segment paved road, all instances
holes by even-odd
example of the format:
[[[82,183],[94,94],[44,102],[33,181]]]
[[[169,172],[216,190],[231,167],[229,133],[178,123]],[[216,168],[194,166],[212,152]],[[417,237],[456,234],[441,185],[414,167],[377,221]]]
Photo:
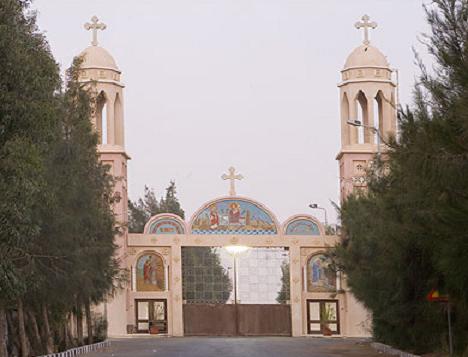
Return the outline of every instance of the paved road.
[[[112,346],[102,351],[86,354],[85,357],[147,357],[151,356],[176,357],[290,357],[335,357],[339,356],[360,357],[384,357],[384,355],[373,350],[366,341],[360,339],[324,338],[291,338],[283,337],[242,338],[201,337],[169,338],[149,337],[147,338],[129,338],[112,340]]]

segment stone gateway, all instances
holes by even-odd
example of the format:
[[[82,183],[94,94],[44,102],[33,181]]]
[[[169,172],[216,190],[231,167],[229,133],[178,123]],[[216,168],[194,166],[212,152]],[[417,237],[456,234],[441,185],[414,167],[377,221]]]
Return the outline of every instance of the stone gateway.
[[[229,195],[207,201],[186,222],[174,214],[162,214],[152,217],[141,234],[124,233],[115,237],[122,268],[129,272],[129,280],[124,289],[97,308],[107,316],[109,336],[150,333],[174,336],[196,335],[255,336],[297,336],[314,335],[369,336],[370,315],[354,297],[347,286],[345,276],[333,269],[326,254],[328,249],[339,242],[339,236],[326,234],[326,229],[319,220],[309,214],[298,214],[280,223],[272,210],[251,198],[238,196],[235,189],[235,181],[244,178],[232,168],[221,179],[229,180]],[[340,186],[342,199],[355,190],[363,190],[366,186],[365,173],[376,154],[385,153],[384,140],[396,131],[396,84],[386,56],[370,44],[368,30],[378,25],[365,16],[355,26],[365,30],[364,42],[349,55],[341,72],[340,94],[341,116],[341,148],[338,154]],[[80,81],[94,93],[92,121],[100,139],[98,149],[101,160],[116,178],[114,211],[119,222],[125,226],[128,214],[127,199],[127,155],[124,142],[124,86],[121,80],[121,71],[108,51],[98,45],[97,31],[107,28],[94,16],[85,26],[93,35],[92,43],[82,53]]]

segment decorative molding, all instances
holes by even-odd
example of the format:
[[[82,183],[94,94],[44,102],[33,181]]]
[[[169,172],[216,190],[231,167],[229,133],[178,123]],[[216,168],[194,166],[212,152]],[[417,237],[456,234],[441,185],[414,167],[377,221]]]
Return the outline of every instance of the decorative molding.
[[[239,241],[240,240],[236,237],[232,237],[230,240],[230,243],[234,245],[238,243]]]
[[[176,237],[174,237],[173,240],[174,244],[178,245],[180,242],[180,238]]]

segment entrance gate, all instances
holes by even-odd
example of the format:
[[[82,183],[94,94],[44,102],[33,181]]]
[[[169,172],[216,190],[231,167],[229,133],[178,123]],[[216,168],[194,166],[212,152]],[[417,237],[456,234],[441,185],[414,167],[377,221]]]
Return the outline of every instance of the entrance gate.
[[[289,253],[287,248],[249,248],[249,252],[241,257],[229,255],[225,248],[215,247],[183,247],[182,252],[183,294],[184,298],[183,313],[184,335],[189,336],[291,336],[292,332],[291,321],[291,309],[289,303]]]
[[[204,336],[208,335],[227,336],[291,336],[291,314],[289,305],[255,304],[185,304],[183,308],[184,320],[184,335],[189,336]]]

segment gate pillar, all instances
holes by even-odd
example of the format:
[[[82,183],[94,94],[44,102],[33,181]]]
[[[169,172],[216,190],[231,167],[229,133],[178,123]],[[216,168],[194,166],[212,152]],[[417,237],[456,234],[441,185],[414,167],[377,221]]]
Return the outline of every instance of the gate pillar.
[[[182,263],[181,246],[177,245],[172,247],[172,251],[171,258],[172,256],[171,267],[171,276],[170,287],[171,295],[172,316],[169,318],[172,322],[172,336],[184,336],[183,319],[183,311],[182,306],[183,302],[182,293]]]
[[[294,246],[290,248],[290,288],[291,310],[292,336],[295,337],[303,335],[303,330],[302,326],[303,322],[302,293],[302,272],[300,262],[300,247]]]

